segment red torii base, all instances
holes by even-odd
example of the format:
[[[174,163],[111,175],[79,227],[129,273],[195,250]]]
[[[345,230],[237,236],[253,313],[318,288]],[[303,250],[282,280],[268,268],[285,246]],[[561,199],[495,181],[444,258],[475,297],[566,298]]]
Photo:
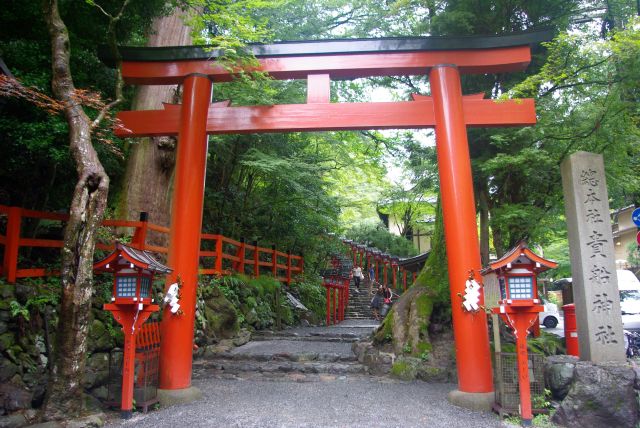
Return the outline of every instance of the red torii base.
[[[260,64],[253,69],[265,72],[275,79],[308,79],[307,104],[292,105],[230,107],[228,102],[210,104],[212,82],[230,81],[234,76],[228,69],[215,64],[216,53],[195,47],[175,48],[121,48],[123,79],[132,84],[184,84],[182,106],[167,105],[163,111],[120,112],[118,117],[123,125],[115,132],[121,137],[178,135],[178,149],[172,219],[169,266],[175,270],[167,285],[180,278],[183,285],[181,292],[182,317],[164,313],[160,387],[171,391],[190,387],[195,298],[208,133],[232,133],[416,128],[435,127],[450,281],[459,387],[451,399],[458,404],[475,408],[489,408],[494,398],[486,316],[483,312],[471,314],[463,312],[458,294],[463,294],[468,271],[480,272],[480,260],[471,170],[466,131],[466,126],[514,126],[534,124],[536,120],[533,100],[495,102],[474,96],[462,97],[459,73],[497,73],[523,70],[530,61],[530,44],[551,39],[552,33],[520,33],[506,37],[378,39],[288,43],[249,46]],[[388,103],[329,103],[330,80],[373,76],[422,75],[429,72],[432,97],[415,96],[413,101]]]

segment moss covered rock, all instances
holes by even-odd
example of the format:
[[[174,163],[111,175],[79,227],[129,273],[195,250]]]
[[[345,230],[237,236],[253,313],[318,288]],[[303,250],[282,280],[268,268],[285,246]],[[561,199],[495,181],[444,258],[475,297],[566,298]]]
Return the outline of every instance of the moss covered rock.
[[[432,349],[428,331],[434,303],[434,297],[430,289],[416,285],[407,290],[394,305],[375,335],[375,343],[391,342],[396,355],[408,354],[412,356],[418,356]]]
[[[204,315],[206,322],[203,332],[206,336],[217,339],[225,339],[234,337],[239,329],[238,317],[236,309],[232,303],[228,301],[218,288],[213,288],[204,300]]]

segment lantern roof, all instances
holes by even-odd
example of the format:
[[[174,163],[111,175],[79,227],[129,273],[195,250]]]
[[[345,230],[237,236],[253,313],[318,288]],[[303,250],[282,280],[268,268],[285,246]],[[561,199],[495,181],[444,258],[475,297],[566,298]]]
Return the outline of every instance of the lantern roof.
[[[134,248],[116,241],[114,252],[98,262],[94,263],[94,270],[106,272],[115,272],[127,267],[130,264],[142,270],[146,270],[155,273],[168,274],[173,270],[159,262],[147,251]]]
[[[557,268],[558,264],[554,261],[545,259],[544,258],[533,253],[528,247],[525,241],[520,241],[516,246],[499,259],[489,264],[489,266],[483,269],[481,273],[485,275],[489,273],[503,269],[511,269],[510,265],[521,264],[534,264],[534,272],[539,273],[543,272],[547,270]]]
[[[430,252],[426,252],[416,256],[408,258],[401,258],[398,263],[398,265],[404,268],[409,271],[414,272],[420,272],[425,264]]]

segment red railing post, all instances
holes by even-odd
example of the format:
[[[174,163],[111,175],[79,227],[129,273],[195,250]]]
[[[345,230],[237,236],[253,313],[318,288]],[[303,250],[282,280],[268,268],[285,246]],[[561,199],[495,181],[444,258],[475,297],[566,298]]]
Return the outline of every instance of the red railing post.
[[[300,275],[304,273],[304,254],[301,250],[298,265],[300,271]]]
[[[8,283],[15,283],[16,279],[19,248],[21,226],[22,208],[18,207],[9,207],[8,212],[8,219],[6,231],[6,239],[3,266],[3,271]]]
[[[272,248],[272,273],[273,277],[277,279],[277,257],[276,246],[274,243],[271,248]]]
[[[385,260],[383,260],[383,282],[386,287],[388,284],[388,278],[387,261]]]
[[[291,283],[291,270],[292,266],[291,261],[291,250],[288,250],[287,253],[287,262],[286,281],[287,285],[290,285]]]
[[[326,283],[322,284],[325,286],[326,292],[326,322],[327,326],[331,324],[331,293],[329,285]]]
[[[403,268],[402,269],[402,276],[403,290],[406,291],[407,287],[407,270]]]
[[[254,249],[254,277],[259,277],[260,268],[259,265],[259,257],[260,251],[258,247],[258,241],[254,239],[253,243]]]
[[[396,289],[397,281],[397,265],[396,267],[393,263],[391,266],[392,276],[392,288],[395,289]]]
[[[132,246],[141,250],[145,250],[146,240],[147,235],[148,231],[148,212],[140,212],[139,216],[139,220],[141,223],[141,225],[137,227],[132,238]]]
[[[238,248],[237,252],[237,256],[239,259],[237,263],[236,261],[236,271],[240,273],[240,274],[244,274],[245,266],[245,238],[241,238],[240,241],[240,245]]]
[[[338,307],[337,303],[338,297],[338,288],[337,284],[333,286],[333,322],[335,325],[338,318]]]
[[[222,231],[218,230],[217,238],[216,239],[215,250],[216,256],[214,269],[217,275],[222,275],[223,247],[223,240]]]
[[[344,305],[345,294],[344,285],[341,285],[339,289],[338,290],[338,321],[343,321]]]

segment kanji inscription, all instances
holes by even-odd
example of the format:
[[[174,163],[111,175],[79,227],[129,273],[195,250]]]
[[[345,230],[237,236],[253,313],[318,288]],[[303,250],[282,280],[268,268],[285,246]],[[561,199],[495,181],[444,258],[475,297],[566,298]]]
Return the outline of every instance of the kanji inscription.
[[[623,336],[617,280],[615,270],[613,244],[604,166],[603,156],[579,151],[571,156],[561,164],[565,205],[571,257],[574,301],[576,309],[580,358],[596,362],[607,361],[625,361],[622,337]]]

